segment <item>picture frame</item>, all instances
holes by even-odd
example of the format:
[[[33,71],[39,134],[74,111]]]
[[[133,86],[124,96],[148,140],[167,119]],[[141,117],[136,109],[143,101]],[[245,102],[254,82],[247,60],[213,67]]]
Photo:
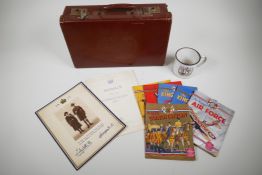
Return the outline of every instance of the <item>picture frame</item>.
[[[76,85],[37,111],[35,113],[64,153],[77,171],[79,169],[94,156],[120,133],[125,129],[126,125],[108,108],[97,97],[84,83],[81,82]]]

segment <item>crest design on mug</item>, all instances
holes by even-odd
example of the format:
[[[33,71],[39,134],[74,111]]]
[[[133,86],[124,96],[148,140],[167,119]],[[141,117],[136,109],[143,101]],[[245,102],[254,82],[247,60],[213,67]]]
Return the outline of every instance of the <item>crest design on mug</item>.
[[[193,70],[193,68],[183,66],[179,66],[178,73],[183,76],[188,76],[192,74]]]

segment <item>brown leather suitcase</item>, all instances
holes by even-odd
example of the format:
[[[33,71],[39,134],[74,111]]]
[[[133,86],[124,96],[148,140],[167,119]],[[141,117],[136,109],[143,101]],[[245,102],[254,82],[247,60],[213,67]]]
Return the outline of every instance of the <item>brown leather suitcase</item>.
[[[66,6],[64,12],[60,19],[60,25],[75,67],[77,68],[98,67],[132,66],[164,65],[172,19],[172,14],[168,12],[166,4],[113,4],[111,5],[87,6]]]

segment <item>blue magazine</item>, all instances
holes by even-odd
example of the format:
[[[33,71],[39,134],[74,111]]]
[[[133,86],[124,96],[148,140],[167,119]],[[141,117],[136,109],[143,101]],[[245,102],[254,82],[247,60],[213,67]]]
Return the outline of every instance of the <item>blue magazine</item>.
[[[159,84],[158,91],[158,99],[157,99],[159,104],[167,104],[171,103],[173,95],[176,89],[176,87],[179,85],[171,84]]]
[[[171,104],[187,104],[192,95],[197,89],[196,87],[186,86],[177,86],[176,91],[175,91],[172,99]]]

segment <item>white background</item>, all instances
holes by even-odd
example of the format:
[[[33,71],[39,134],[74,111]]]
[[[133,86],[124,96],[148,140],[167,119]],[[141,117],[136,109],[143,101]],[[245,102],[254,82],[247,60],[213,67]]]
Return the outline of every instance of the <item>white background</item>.
[[[122,1],[82,1],[26,0],[22,1],[6,0],[0,0],[0,75],[1,79],[0,90],[1,97],[0,108],[0,174],[6,175],[15,174],[46,174],[50,175],[61,174],[147,174],[156,175],[163,174],[167,175],[172,174],[182,175],[187,174],[211,174],[215,175],[226,174],[262,174],[262,156],[261,127],[262,119],[261,115],[262,63],[262,2],[257,0],[218,0],[214,1],[206,0],[197,0],[143,1],[145,3],[156,2],[168,2],[169,9],[173,14],[173,22],[168,51],[168,60],[166,66],[153,67],[109,68],[75,69],[73,65],[59,25],[59,17],[62,13],[65,5],[90,4],[103,4],[118,3]],[[195,48],[208,57],[208,61],[197,75],[190,79],[184,80],[184,84],[197,86],[201,91],[218,100],[236,111],[235,115],[219,156],[215,158],[197,148],[197,160],[193,162],[162,160],[152,160],[144,158],[144,144],[142,131],[115,139],[90,161],[77,172],[33,112],[38,109],[79,82],[94,76],[127,70],[135,70],[137,76],[140,83],[144,83],[166,79],[178,80],[171,71],[170,61],[174,56],[175,51],[182,46],[189,46]],[[127,2],[141,3],[142,1],[136,0]]]

